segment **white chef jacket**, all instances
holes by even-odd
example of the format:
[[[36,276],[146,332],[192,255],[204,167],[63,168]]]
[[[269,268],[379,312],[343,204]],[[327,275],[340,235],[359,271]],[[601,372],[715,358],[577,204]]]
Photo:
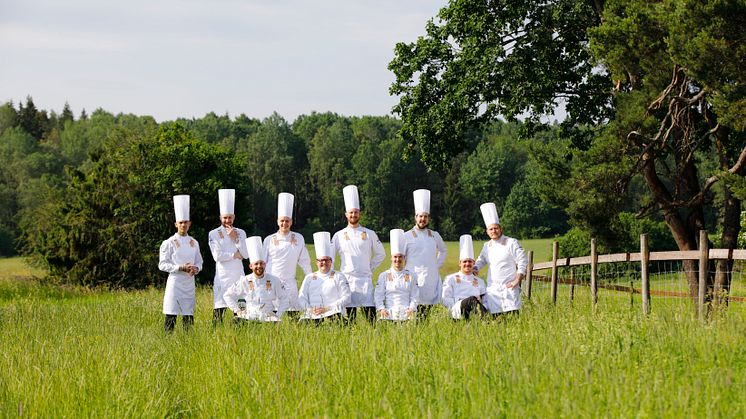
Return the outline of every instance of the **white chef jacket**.
[[[385,258],[385,251],[378,237],[374,231],[361,226],[354,228],[349,226],[334,234],[332,241],[335,252],[339,254],[341,261],[340,269],[347,279],[352,294],[349,307],[374,306],[372,273]]]
[[[193,315],[196,301],[195,284],[195,279],[186,272],[179,271],[180,266],[189,263],[195,266],[201,271],[203,262],[197,241],[189,235],[181,236],[177,233],[161,243],[159,254],[159,262],[158,266],[160,270],[169,273],[164,296],[163,307],[163,313],[167,315]]]
[[[299,306],[307,313],[301,318],[323,318],[340,313],[344,316],[346,315],[345,308],[350,304],[351,294],[348,282],[344,275],[331,269],[326,275],[318,271],[305,276],[299,291]],[[315,307],[326,307],[330,309],[322,315],[314,315],[309,311]]]
[[[281,281],[276,277],[269,274],[265,273],[262,278],[257,278],[253,273],[242,277],[225,292],[223,298],[228,306],[234,313],[239,314],[238,300],[243,298],[246,302],[246,312],[241,317],[251,320],[266,321],[271,321],[275,316],[274,312],[276,304],[278,308],[276,318],[279,318],[287,309],[288,305],[287,294]]]
[[[278,277],[283,283],[287,292],[290,306],[288,310],[297,311],[301,309],[298,303],[298,285],[295,277],[296,273],[296,267],[299,266],[303,271],[305,276],[312,273],[309,254],[305,246],[305,242],[302,235],[291,231],[287,235],[283,235],[278,232],[265,238],[263,245],[267,252],[267,261],[266,272]]]
[[[521,305],[520,294],[520,286],[509,289],[505,286],[515,279],[517,273],[525,275],[527,267],[527,258],[523,249],[517,240],[504,235],[496,240],[491,240],[485,243],[476,262],[475,267],[481,271],[482,267],[489,265],[489,273],[486,297],[484,303],[485,307],[492,313],[498,313],[520,309]]]
[[[482,279],[477,277],[472,274],[466,275],[461,272],[457,272],[446,277],[443,284],[443,290],[442,297],[443,305],[449,309],[453,319],[461,319],[461,304],[462,300],[473,296],[478,297],[487,293],[485,283]]]
[[[248,251],[246,245],[246,233],[241,229],[234,227],[238,234],[238,241],[236,242],[230,238],[225,228],[221,226],[209,232],[208,237],[209,248],[216,263],[216,267],[213,290],[213,302],[214,308],[221,308],[228,307],[223,297],[225,291],[235,283],[245,274],[242,259],[236,259],[233,257],[236,251],[239,251],[243,258],[248,258]]]
[[[420,288],[418,304],[429,305],[437,304],[440,300],[442,292],[442,284],[438,269],[443,265],[446,258],[447,247],[438,232],[428,229],[420,229],[415,226],[405,234],[406,240],[406,269],[413,273]]]
[[[379,275],[376,285],[374,297],[377,311],[385,309],[389,311],[389,317],[381,319],[390,320],[408,320],[406,313],[406,309],[417,310],[417,298],[420,288],[418,287],[414,278],[406,269],[398,271],[392,268]]]

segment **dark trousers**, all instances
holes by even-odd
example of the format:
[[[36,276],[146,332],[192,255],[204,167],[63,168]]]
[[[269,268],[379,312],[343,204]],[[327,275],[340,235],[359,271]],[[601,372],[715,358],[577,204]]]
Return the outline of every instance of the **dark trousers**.
[[[346,310],[347,318],[347,322],[351,322],[355,321],[357,314],[357,309],[361,309],[364,313],[365,317],[369,322],[373,323],[376,318],[376,311],[374,306],[365,306],[363,307],[347,307]]]
[[[492,316],[493,319],[497,319],[506,320],[516,318],[519,316],[519,310],[510,310],[512,311],[508,311],[499,313],[493,313]]]
[[[165,315],[165,319],[164,328],[166,332],[172,332],[175,327],[177,315]],[[188,330],[193,326],[194,320],[192,315],[182,315],[182,325],[184,330]]]
[[[213,311],[213,318],[212,323],[213,327],[217,326],[218,324],[222,324],[224,315],[226,308],[215,308]]]
[[[422,321],[427,320],[427,319],[431,312],[434,306],[435,305],[418,305],[417,308],[417,320]]]
[[[478,298],[476,296],[472,296],[462,300],[460,307],[462,318],[469,320],[472,316],[476,315],[480,316],[488,312],[488,311]]]

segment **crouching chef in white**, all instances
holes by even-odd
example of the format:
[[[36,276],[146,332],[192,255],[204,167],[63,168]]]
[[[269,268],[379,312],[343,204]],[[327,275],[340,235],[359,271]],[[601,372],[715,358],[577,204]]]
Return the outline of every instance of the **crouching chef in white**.
[[[520,292],[520,285],[526,274],[527,264],[527,258],[523,249],[516,239],[505,236],[501,227],[494,203],[485,203],[480,207],[490,240],[485,243],[476,262],[474,270],[476,275],[485,266],[489,266],[489,273],[486,297],[484,303],[488,310],[494,315],[518,311],[521,307]]]
[[[473,268],[475,263],[472,239],[471,235],[462,235],[459,242],[460,246],[459,267],[460,271],[447,276],[444,281],[442,297],[443,303],[450,311],[451,315],[454,320],[464,318],[468,320],[475,314],[483,314],[487,311],[482,302],[482,296],[487,293],[484,281],[473,274]]]
[[[224,313],[227,305],[223,297],[224,293],[245,274],[242,260],[248,257],[248,251],[246,247],[246,233],[241,229],[233,226],[235,219],[235,189],[220,189],[218,193],[219,201],[221,226],[211,231],[208,236],[208,241],[211,253],[216,263],[213,291],[213,326],[222,323]]]
[[[404,231],[400,229],[390,230],[391,264],[391,268],[383,272],[379,276],[376,284],[374,297],[379,319],[400,321],[414,318],[417,308],[417,300],[419,289],[414,279],[404,267],[406,258],[406,240]]]
[[[251,274],[243,276],[224,293],[223,297],[227,305],[235,314],[234,320],[237,324],[245,320],[251,321],[268,322],[278,321],[288,306],[287,294],[280,280],[276,277],[265,272],[265,254],[260,236],[251,236],[246,241],[249,255]],[[239,304],[240,300],[244,300],[245,306]],[[275,314],[275,306],[279,307]]]
[[[407,262],[406,267],[415,277],[419,290],[418,301],[419,305],[418,310],[421,318],[426,318],[433,306],[440,302],[442,291],[442,284],[439,269],[443,264],[446,258],[447,248],[439,233],[428,228],[430,221],[430,190],[420,189],[413,192],[415,211],[415,226],[407,232]]]
[[[163,312],[165,316],[165,330],[170,333],[174,328],[177,316],[181,315],[184,329],[189,329],[193,323],[193,317],[196,300],[194,276],[202,269],[203,261],[201,256],[198,242],[187,234],[191,224],[189,210],[189,195],[178,195],[173,197],[174,202],[176,234],[163,242],[160,247],[159,260],[158,266],[160,270],[169,273],[166,286],[163,304]]]
[[[267,272],[279,278],[283,283],[287,292],[289,301],[289,311],[296,312],[300,310],[298,303],[298,285],[296,279],[296,267],[300,267],[305,275],[311,274],[310,258],[302,235],[291,231],[293,211],[294,195],[283,192],[278,195],[277,222],[279,228],[278,232],[269,236],[264,239],[264,247],[267,252]]]
[[[375,320],[375,305],[373,296],[374,290],[372,280],[373,272],[385,258],[385,251],[378,237],[375,232],[360,225],[360,204],[357,187],[353,185],[347,185],[343,190],[348,226],[334,234],[332,241],[335,250],[339,255],[341,259],[340,269],[347,279],[352,293],[351,302],[347,309],[347,313],[351,322],[355,319],[357,307],[361,307],[367,319],[371,322]]]
[[[326,232],[318,232],[313,235],[318,271],[305,276],[299,291],[299,304],[304,312],[302,320],[314,320],[318,323],[323,319],[341,318],[345,316],[345,310],[351,299],[351,292],[347,280],[343,274],[333,270],[333,261],[332,257],[334,253],[330,240],[330,234]]]

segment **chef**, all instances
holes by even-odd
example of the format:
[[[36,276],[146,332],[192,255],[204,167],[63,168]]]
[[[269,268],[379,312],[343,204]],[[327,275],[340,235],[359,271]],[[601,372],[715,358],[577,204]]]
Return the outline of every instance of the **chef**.
[[[298,301],[298,286],[295,275],[297,267],[301,268],[305,276],[312,272],[309,254],[305,246],[304,238],[301,234],[291,231],[294,199],[292,194],[283,192],[278,195],[277,216],[277,223],[280,230],[264,239],[264,247],[267,251],[267,272],[279,278],[282,282],[288,294],[290,312],[298,312],[300,308]]]
[[[413,192],[415,212],[415,226],[407,232],[407,262],[406,267],[414,276],[419,289],[418,306],[419,313],[423,319],[427,318],[433,306],[440,302],[442,291],[442,283],[439,273],[439,269],[445,261],[447,249],[443,240],[438,232],[429,229],[430,217],[430,191],[426,189],[420,189]]]
[[[227,289],[223,296],[225,303],[235,313],[234,322],[238,324],[244,321],[271,322],[279,321],[282,315],[287,309],[288,305],[287,294],[281,281],[276,277],[265,272],[266,264],[265,252],[263,248],[261,237],[253,236],[245,240],[249,256],[250,266],[252,273],[241,277],[237,282]],[[274,307],[278,307],[276,313]],[[243,300],[243,304],[239,304]]]
[[[473,270],[475,262],[472,238],[470,235],[461,235],[459,242],[460,253],[459,256],[459,272],[447,276],[444,281],[443,287],[442,300],[445,307],[449,309],[451,315],[454,320],[464,318],[468,320],[475,314],[481,315],[487,312],[482,302],[482,296],[487,293],[485,284],[483,280],[474,275]]]
[[[248,252],[246,246],[246,233],[241,229],[233,226],[235,219],[235,189],[220,189],[218,192],[221,226],[211,231],[208,235],[209,248],[216,263],[216,268],[213,289],[213,327],[222,322],[227,305],[223,297],[224,293],[244,275],[243,259],[248,257]]]
[[[198,242],[187,234],[191,225],[190,216],[190,195],[175,195],[173,199],[174,205],[176,234],[161,243],[158,268],[162,271],[169,273],[164,296],[163,307],[163,312],[165,316],[165,332],[173,332],[178,314],[182,316],[182,324],[186,331],[193,325],[193,318],[196,299],[194,278],[202,268],[203,260],[201,256]]]
[[[490,312],[496,317],[502,314],[511,313],[517,313],[521,306],[520,293],[520,285],[526,274],[527,264],[527,258],[523,249],[517,240],[504,235],[494,203],[484,203],[480,207],[490,240],[485,243],[477,259],[474,269],[475,275],[485,266],[489,266],[489,273],[487,287],[487,293],[484,300],[484,304]]]
[[[347,313],[350,321],[355,320],[357,306],[362,309],[367,319],[371,322],[375,320],[375,305],[373,296],[374,290],[372,280],[373,272],[385,258],[385,251],[378,237],[375,232],[360,225],[360,204],[358,190],[355,185],[347,185],[343,190],[346,211],[345,216],[348,222],[347,227],[335,233],[332,239],[334,249],[339,255],[341,259],[340,269],[347,279],[351,290],[351,302],[347,309]]]
[[[390,230],[391,268],[381,273],[378,277],[375,289],[374,298],[378,315],[378,319],[383,320],[403,321],[414,318],[417,310],[417,299],[419,288],[410,272],[404,268],[406,257],[405,251],[406,247],[406,239],[404,231],[400,229]]]
[[[302,320],[313,320],[317,323],[324,319],[340,319],[346,315],[346,306],[351,302],[351,292],[347,280],[343,274],[333,270],[333,259],[334,251],[330,239],[330,232],[318,232],[313,234],[317,271],[305,276],[299,291],[299,304],[304,313]]]

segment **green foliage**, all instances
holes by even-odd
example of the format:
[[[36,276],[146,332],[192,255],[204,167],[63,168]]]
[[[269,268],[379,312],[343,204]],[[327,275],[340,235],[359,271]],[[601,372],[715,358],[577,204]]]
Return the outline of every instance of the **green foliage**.
[[[502,227],[509,230],[511,235],[518,238],[533,238],[550,237],[567,231],[567,224],[566,215],[558,208],[544,202],[538,194],[536,186],[526,179],[519,181],[512,187],[503,207],[503,212],[501,218]]]
[[[632,253],[640,251],[640,236],[646,233],[648,237],[648,247],[650,251],[676,250],[677,246],[665,222],[636,217],[633,213],[620,212],[612,221],[609,230],[613,232],[614,241],[597,240],[597,250],[598,254],[609,253],[628,252]],[[586,256],[590,254],[590,243],[592,236],[588,230],[577,227],[573,227],[559,239],[560,257],[575,257]]]
[[[569,117],[566,125],[599,121],[608,117],[609,92],[602,87],[609,79],[593,63],[587,48],[587,28],[598,24],[600,11],[593,8],[592,3],[578,0],[540,1],[493,1],[455,0],[439,11],[438,20],[431,20],[426,26],[427,35],[410,44],[398,43],[395,49],[395,57],[388,67],[397,77],[390,89],[391,94],[399,95],[399,102],[393,110],[402,117],[402,135],[410,149],[419,148],[424,163],[429,167],[439,169],[447,167],[449,159],[465,148],[465,133],[475,125],[491,121],[502,115],[512,119],[519,116],[527,118],[527,128],[534,127],[542,115],[551,114],[560,99],[565,100]]]
[[[290,192],[299,197],[295,209],[302,212],[304,208],[302,204],[303,192],[307,183],[308,163],[306,159],[307,152],[303,141],[293,133],[287,122],[276,113],[264,120],[253,135],[249,137],[245,152],[246,169],[253,189],[255,193],[253,219],[259,229],[256,233],[266,235],[276,230],[277,196],[280,192]]]
[[[191,195],[192,235],[202,242],[203,257],[209,256],[205,241],[206,227],[218,223],[217,188],[236,187],[238,196],[248,196],[246,179],[240,161],[225,150],[194,139],[179,125],[164,125],[155,132],[142,134],[120,129],[110,132],[105,153],[94,155],[89,170],[67,169],[69,183],[62,194],[49,188],[45,202],[38,207],[23,214],[22,227],[26,245],[25,251],[42,262],[55,280],[83,285],[105,285],[113,287],[144,287],[162,282],[162,275],[157,269],[159,243],[174,233],[171,196],[182,193]],[[54,220],[50,223],[38,223],[39,219]],[[210,269],[205,269],[203,277],[209,277]]]

